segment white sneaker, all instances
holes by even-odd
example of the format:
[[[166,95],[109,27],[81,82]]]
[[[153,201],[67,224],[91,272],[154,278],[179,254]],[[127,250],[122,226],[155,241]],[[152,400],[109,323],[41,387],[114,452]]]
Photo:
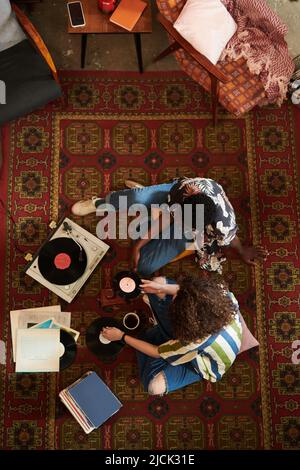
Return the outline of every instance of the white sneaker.
[[[125,180],[125,186],[131,189],[138,188],[144,188],[144,186],[139,183],[136,182],[131,180]]]
[[[72,206],[71,211],[74,215],[79,216],[83,216],[96,212],[96,209],[95,202],[101,198],[95,196],[90,199],[86,200],[81,200],[77,202]]]

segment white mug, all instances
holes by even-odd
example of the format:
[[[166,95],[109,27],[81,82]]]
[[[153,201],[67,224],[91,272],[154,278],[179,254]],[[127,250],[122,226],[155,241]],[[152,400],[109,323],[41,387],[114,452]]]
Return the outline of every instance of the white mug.
[[[105,338],[101,332],[99,335],[99,341],[103,344],[109,344],[111,341]]]
[[[129,330],[133,330],[135,329],[139,326],[140,322],[139,316],[134,312],[129,312],[127,313],[126,313],[123,319],[123,325]],[[135,325],[131,327],[129,322],[129,327],[127,324],[129,320],[130,319],[135,322]]]

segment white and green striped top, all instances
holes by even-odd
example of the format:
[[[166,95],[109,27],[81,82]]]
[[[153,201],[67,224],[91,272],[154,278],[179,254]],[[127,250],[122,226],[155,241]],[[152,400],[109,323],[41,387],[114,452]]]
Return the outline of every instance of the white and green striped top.
[[[242,327],[238,310],[233,318],[232,322],[221,329],[218,333],[208,336],[200,342],[190,343],[184,346],[177,340],[171,340],[159,346],[158,351],[161,357],[174,366],[190,362],[197,372],[205,379],[211,382],[215,382],[219,380],[230,367],[233,363],[241,347],[242,331]],[[231,299],[238,309],[238,303],[232,293],[229,293]]]

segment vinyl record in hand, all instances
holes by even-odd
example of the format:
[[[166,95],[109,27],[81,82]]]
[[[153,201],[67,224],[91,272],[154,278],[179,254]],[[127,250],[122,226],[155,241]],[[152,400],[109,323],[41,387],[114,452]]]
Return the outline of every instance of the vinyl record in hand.
[[[61,329],[60,332],[60,346],[61,350],[60,363],[60,370],[62,370],[70,366],[73,362],[75,360],[77,348],[75,341],[71,334]]]
[[[59,237],[48,242],[41,248],[38,259],[38,266],[41,273],[49,282],[59,285],[67,285],[74,282],[83,275],[87,265],[87,258],[85,250],[73,240],[65,237]]]
[[[116,320],[112,318],[108,317],[101,317],[93,321],[88,328],[86,334],[86,344],[89,350],[101,359],[101,356],[112,356],[118,354],[123,347],[123,345],[118,341],[112,341],[106,344],[100,341],[99,337],[103,328],[107,326],[122,329],[122,325]]]
[[[116,293],[121,297],[127,298],[129,299],[138,297],[141,291],[140,287],[141,280],[137,273],[129,271],[123,271],[116,274],[113,280],[113,287]]]

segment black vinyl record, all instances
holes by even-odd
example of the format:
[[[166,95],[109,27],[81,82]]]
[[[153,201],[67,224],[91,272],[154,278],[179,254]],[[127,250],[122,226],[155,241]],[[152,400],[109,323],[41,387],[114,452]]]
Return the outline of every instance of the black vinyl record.
[[[67,285],[74,282],[83,275],[87,265],[87,258],[85,250],[81,247],[72,239],[64,237],[60,237],[49,241],[40,250],[38,258],[38,266],[41,273],[45,279],[54,284],[61,285]]]
[[[93,321],[88,328],[86,334],[86,344],[89,350],[101,359],[101,356],[114,356],[120,352],[124,345],[118,341],[112,341],[108,344],[104,344],[100,341],[99,336],[104,326],[116,327],[116,328],[122,329],[122,325],[118,321],[113,318],[107,317],[101,317]]]
[[[60,332],[60,342],[63,346],[64,348],[64,352],[62,356],[60,358],[60,370],[62,370],[70,366],[73,362],[75,360],[77,349],[76,343],[74,339],[71,334],[66,331],[61,329]]]
[[[116,274],[113,279],[113,287],[116,293],[121,297],[129,299],[138,297],[141,292],[140,286],[141,280],[137,273],[129,271],[123,271]]]

